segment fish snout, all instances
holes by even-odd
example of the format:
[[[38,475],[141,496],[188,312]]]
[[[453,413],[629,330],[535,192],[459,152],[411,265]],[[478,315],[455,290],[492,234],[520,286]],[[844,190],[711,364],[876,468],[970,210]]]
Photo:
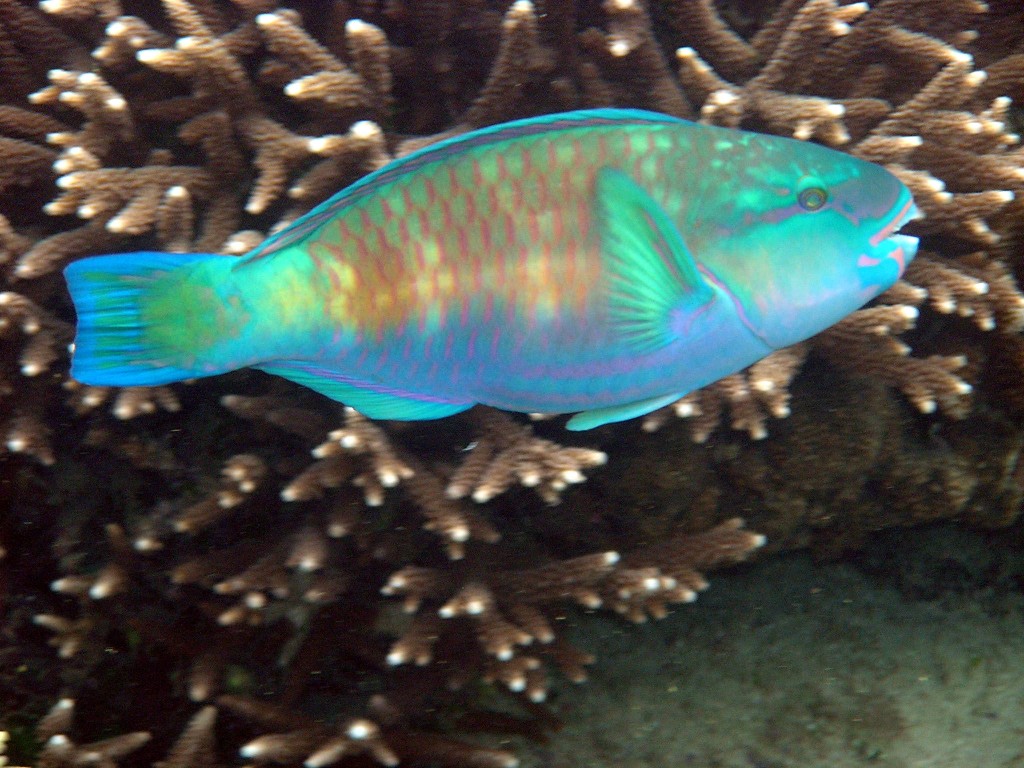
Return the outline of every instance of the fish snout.
[[[878,294],[887,289],[900,278],[917,253],[919,242],[917,237],[900,232],[901,228],[909,222],[923,217],[909,195],[904,205],[900,207],[884,226],[869,239],[869,250],[860,257],[858,264],[864,285],[876,287]]]

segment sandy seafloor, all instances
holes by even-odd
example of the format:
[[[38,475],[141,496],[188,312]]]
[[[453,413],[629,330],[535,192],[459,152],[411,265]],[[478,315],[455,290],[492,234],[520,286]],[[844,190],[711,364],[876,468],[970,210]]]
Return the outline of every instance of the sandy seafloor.
[[[516,743],[524,768],[763,768],[873,766],[881,768],[1024,768],[1024,599],[1019,586],[1019,555],[992,549],[981,536],[948,526],[937,529],[901,532],[861,563],[817,564],[807,555],[785,555],[712,576],[711,586],[694,605],[682,606],[666,620],[635,626],[600,613],[571,615],[572,640],[600,656],[588,682],[579,686],[563,681],[556,685],[551,702],[567,723],[546,745]]]

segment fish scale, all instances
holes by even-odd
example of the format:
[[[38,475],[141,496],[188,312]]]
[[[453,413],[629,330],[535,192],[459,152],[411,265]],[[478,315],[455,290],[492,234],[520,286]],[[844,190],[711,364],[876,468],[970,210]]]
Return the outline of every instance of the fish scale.
[[[536,165],[535,154],[548,152],[544,141],[536,141],[507,157],[493,155],[465,163],[462,171],[448,168],[405,186],[405,196],[413,200],[440,200],[442,227],[433,226],[426,206],[405,211],[373,209],[382,203],[368,200],[367,219],[373,223],[365,238],[369,246],[356,252],[351,263],[338,249],[333,250],[339,262],[361,274],[357,289],[367,300],[351,320],[354,326],[377,323],[388,329],[408,328],[425,316],[439,317],[442,311],[470,301],[476,306],[490,296],[493,302],[516,309],[500,321],[533,323],[539,314],[551,314],[551,309],[564,306],[578,318],[586,304],[587,289],[593,282],[578,270],[577,244],[584,240],[585,215],[579,216],[580,206],[568,217],[560,208],[548,208],[551,193],[537,195],[537,205],[522,207],[525,196],[518,182],[510,182],[518,169]],[[339,234],[338,224],[328,224],[305,245],[313,253],[321,242],[337,243],[352,239],[351,231]],[[563,200],[585,200],[585,192],[579,179],[570,188],[563,182]],[[497,191],[511,184],[512,188],[496,209],[485,203],[498,197]],[[579,141],[572,153],[562,153],[561,163],[571,163],[584,151]],[[423,264],[423,242],[441,263]],[[481,217],[479,210],[501,211],[493,235],[494,217]],[[468,312],[458,312],[458,327],[469,324]],[[569,167],[558,170],[559,179],[572,179]],[[341,301],[352,306],[359,296],[345,295]],[[409,190],[416,183],[434,194]],[[474,311],[474,324],[489,321]],[[503,254],[520,252],[520,259],[506,259]],[[437,321],[422,331],[436,334]],[[402,192],[389,194],[389,198],[403,199]],[[470,277],[468,284],[459,279],[460,273]],[[394,267],[384,272],[382,264]]]
[[[585,428],[638,415],[751,364],[776,348],[805,339],[862,305],[894,282],[916,250],[916,239],[895,232],[916,211],[906,187],[877,165],[808,142],[705,126],[650,112],[606,109],[552,115],[486,128],[436,144],[392,163],[334,196],[241,259],[213,255],[123,254],[83,259],[65,271],[80,318],[72,374],[86,383],[147,385],[250,366],[292,379],[379,418],[437,418],[481,403],[516,411],[577,412],[569,428]]]

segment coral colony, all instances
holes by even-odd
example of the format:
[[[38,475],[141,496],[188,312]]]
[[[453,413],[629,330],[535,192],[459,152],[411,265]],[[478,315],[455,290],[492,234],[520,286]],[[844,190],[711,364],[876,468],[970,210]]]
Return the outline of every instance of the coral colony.
[[[810,546],[824,554],[861,546],[873,529],[953,516],[987,528],[1011,524],[1023,499],[1024,299],[1020,290],[1024,165],[1018,134],[1024,65],[1017,0],[782,0],[761,20],[722,0],[489,2],[478,0],[308,2],[267,0],[0,0],[0,558],[5,617],[0,748],[35,740],[38,765],[205,767],[228,764],[515,766],[517,757],[491,733],[533,735],[558,723],[548,695],[555,675],[582,681],[593,658],[558,623],[573,606],[614,611],[634,622],[662,616],[706,587],[705,573],[760,552]],[[637,107],[706,123],[810,140],[886,167],[910,189],[924,217],[907,227],[922,245],[901,279],[867,306],[812,337],[634,421],[571,435],[560,421],[530,420],[479,407],[435,423],[378,422],[288,383],[253,372],[153,388],[88,386],[67,376],[74,317],[60,272],[82,256],[140,250],[244,254],[349,183],[432,142],[505,121],[581,108]]]

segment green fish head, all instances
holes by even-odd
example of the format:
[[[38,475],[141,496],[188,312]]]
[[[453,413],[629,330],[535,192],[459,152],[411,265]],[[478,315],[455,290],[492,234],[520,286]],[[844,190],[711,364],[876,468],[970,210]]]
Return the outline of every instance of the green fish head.
[[[918,239],[897,232],[905,223],[919,215],[909,190],[896,176],[880,166],[819,145],[776,137],[761,136],[748,144],[748,165],[733,176],[738,189],[722,191],[716,232],[707,233],[702,261],[712,278],[731,294],[747,326],[772,348],[784,347],[809,337],[840,320],[893,285],[916,254]]]

